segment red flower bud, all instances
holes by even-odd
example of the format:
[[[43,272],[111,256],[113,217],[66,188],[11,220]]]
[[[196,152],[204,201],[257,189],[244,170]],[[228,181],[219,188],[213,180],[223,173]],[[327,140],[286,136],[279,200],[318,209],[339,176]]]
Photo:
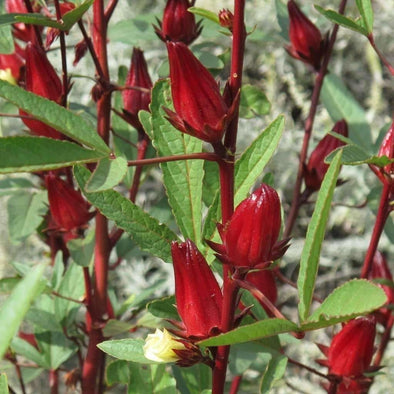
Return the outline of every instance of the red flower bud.
[[[92,215],[89,211],[89,203],[83,199],[82,195],[66,182],[52,173],[48,173],[45,178],[46,187],[48,191],[49,208],[53,220],[60,230],[65,231],[69,231],[84,225],[89,221]]]
[[[188,240],[182,243],[173,242],[171,247],[175,277],[175,292],[177,308],[179,314],[185,327],[185,336],[190,338],[205,338],[214,335],[219,332],[221,318],[222,300],[222,293],[214,275],[203,256],[192,241]]]
[[[220,141],[231,118],[234,111],[233,108],[228,108],[220,92],[218,85],[210,73],[199,61],[188,48],[185,44],[181,43],[168,42],[167,45],[169,59],[172,98],[176,114],[168,109],[165,109],[169,120],[175,127],[181,131],[211,143],[215,143]]]
[[[39,47],[31,43],[26,46],[25,57],[26,55],[26,90],[58,103],[61,101],[62,91],[62,85],[61,81],[53,67],[49,61],[44,51]],[[39,121],[30,119],[22,118],[22,119],[25,124],[31,131],[35,135],[48,137],[56,139],[61,139],[63,138],[62,134],[51,127]],[[20,115],[27,115],[25,112],[20,110]]]
[[[85,55],[88,49],[88,46],[85,39],[83,39],[75,45],[75,57],[73,63],[74,68]]]
[[[322,38],[320,31],[304,14],[293,0],[290,0],[287,5],[290,20],[289,27],[289,36],[291,44],[287,49],[289,53],[293,57],[311,65],[317,70],[319,69],[326,47],[326,40]]]
[[[47,50],[55,40],[60,34],[60,30],[52,27],[48,27],[46,37],[46,39],[45,46]],[[65,1],[65,2],[59,4],[60,12],[60,13],[62,17],[67,13],[75,9],[75,4],[70,2]],[[68,32],[65,33],[68,34]]]
[[[15,51],[11,54],[0,54],[0,79],[4,79],[10,81],[7,77],[6,73],[10,73],[9,77],[16,83],[18,82],[21,76],[21,69],[24,64],[24,54],[22,49],[15,43]],[[3,73],[4,77],[1,77]]]
[[[218,15],[219,19],[219,22],[221,26],[227,28],[232,32],[233,26],[233,20],[234,16],[230,10],[226,9],[221,9]]]
[[[374,317],[368,316],[352,320],[345,324],[341,331],[334,336],[328,351],[328,357],[327,364],[329,368],[329,374],[345,377],[357,377],[363,375],[367,370],[371,362],[374,350],[374,342],[376,330],[376,323]]]
[[[13,33],[14,37],[23,41],[28,42],[30,41],[35,42],[35,37],[34,26],[32,25],[21,23],[14,23],[13,26]],[[6,0],[5,4],[5,8],[8,13],[28,13],[24,0]],[[41,7],[38,2],[34,2],[33,9],[34,12],[39,12]],[[42,30],[42,27],[38,27],[39,30]]]
[[[142,127],[138,119],[138,112],[141,110],[149,110],[149,106],[151,99],[151,94],[152,82],[149,75],[147,65],[142,51],[137,48],[133,48],[131,63],[130,69],[127,76],[125,87],[130,89],[125,89],[123,92],[123,97],[124,109],[127,117],[130,118],[130,122],[134,127],[138,129]],[[139,90],[140,87],[144,90]]]
[[[309,161],[305,169],[305,173],[304,174],[306,187],[311,191],[315,191],[319,190],[324,177],[328,169],[329,165],[324,162],[325,158],[333,151],[339,147],[346,144],[335,137],[327,134],[318,144],[312,153],[311,153]],[[345,120],[341,120],[336,123],[332,130],[340,135],[347,137],[348,135],[348,128]]]
[[[229,221],[224,225],[217,226],[224,245],[219,245],[209,242],[210,246],[220,254],[220,258],[225,262],[235,266],[244,267],[263,267],[268,263],[282,256],[287,248],[287,240],[277,242],[281,226],[281,210],[279,197],[276,191],[271,187],[265,184],[261,184],[263,185],[238,205]]]
[[[168,0],[163,15],[163,20],[158,22],[160,27],[154,26],[156,33],[163,42],[169,41],[182,42],[188,45],[194,41],[201,32],[200,22],[196,23],[194,14],[189,12],[188,8],[194,4],[194,1],[190,2],[187,0]]]

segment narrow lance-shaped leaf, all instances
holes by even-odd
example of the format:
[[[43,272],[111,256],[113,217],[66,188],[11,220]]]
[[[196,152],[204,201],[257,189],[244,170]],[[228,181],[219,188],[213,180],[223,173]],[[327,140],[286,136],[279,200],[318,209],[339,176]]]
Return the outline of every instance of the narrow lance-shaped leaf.
[[[201,237],[202,188],[204,172],[202,160],[180,160],[161,164],[163,174],[163,178],[169,201],[178,225],[185,238],[189,238],[198,244],[200,243]],[[162,107],[171,107],[171,98],[168,81],[164,80],[158,82],[155,86],[152,92],[152,102],[150,106],[152,114],[152,142],[157,151],[160,156],[169,156],[202,152],[202,141],[189,135],[185,135],[176,129],[164,118],[165,114]]]
[[[91,174],[87,169],[81,166],[76,166],[74,169],[74,174],[79,185],[85,196],[90,203],[98,208],[101,213],[109,219],[114,221],[118,227],[129,233],[141,249],[149,252],[167,262],[171,261],[171,241],[177,240],[177,236],[165,225],[159,223],[156,219],[152,217],[119,193],[113,190],[101,192],[94,192],[90,193],[85,190],[85,186]]]
[[[93,150],[89,150],[71,142],[52,139],[44,137],[15,136],[11,137],[0,138],[0,173],[31,172],[56,169],[80,163],[94,162],[99,160],[108,154]]]
[[[11,294],[3,304],[0,310],[0,320],[3,324],[0,324],[0,357],[3,357],[13,337],[17,331],[34,298],[38,296],[38,291],[42,285],[41,280],[46,266],[42,264],[33,268],[26,276],[13,290]]]
[[[363,21],[363,25],[366,27],[368,34],[371,34],[373,29],[374,17],[373,9],[371,0],[356,0],[356,4],[358,8],[361,15]]]
[[[98,134],[92,124],[86,121],[83,117],[72,112],[54,102],[29,92],[17,86],[12,85],[4,81],[0,80],[0,96],[9,101],[33,116],[74,140],[81,143],[102,153],[108,153],[111,151]]]
[[[328,219],[331,203],[339,172],[342,153],[343,152],[339,151],[330,166],[325,176],[318,194],[317,200],[314,212],[310,221],[308,228],[305,242],[301,257],[299,275],[297,284],[299,295],[299,312],[300,320],[303,321],[308,317],[313,295],[318,267],[321,247],[324,237],[326,224]]]

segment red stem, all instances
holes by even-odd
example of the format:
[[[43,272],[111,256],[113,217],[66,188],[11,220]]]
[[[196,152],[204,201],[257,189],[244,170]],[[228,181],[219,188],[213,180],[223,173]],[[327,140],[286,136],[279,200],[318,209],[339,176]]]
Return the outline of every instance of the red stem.
[[[242,380],[242,375],[238,375],[234,377],[232,381],[229,394],[237,394],[240,384]]]
[[[39,26],[35,25],[33,25],[33,28],[35,32],[35,37],[39,46],[43,47],[43,44],[41,34],[39,28]],[[32,6],[30,0],[24,0],[24,3],[29,14],[30,13],[34,13],[33,7]]]
[[[367,252],[364,261],[361,273],[361,278],[366,278],[371,268],[374,256],[376,252],[380,238],[384,228],[384,226],[390,211],[389,201],[391,185],[388,181],[384,183],[379,206],[376,219],[371,238]]]
[[[394,75],[394,68],[389,62],[383,55],[377,47],[374,40],[373,34],[372,33],[367,37],[372,47],[376,53],[379,57],[382,62],[388,70],[393,77]]]
[[[383,334],[376,354],[374,360],[373,365],[376,366],[380,366],[381,363],[384,355],[384,353],[390,340],[391,332],[392,328],[394,324],[394,314],[392,313],[391,313],[385,328],[385,330]]]
[[[222,223],[226,223],[232,216],[234,209],[234,155],[236,151],[236,143],[238,127],[239,110],[239,106],[235,109],[235,114],[226,132],[224,146],[214,146],[215,152],[221,156],[223,160],[219,162]],[[232,52],[229,88],[231,97],[233,101],[241,89],[242,79],[243,61],[245,45],[246,33],[244,21],[244,16],[245,0],[234,0],[234,12],[233,35]],[[239,288],[232,278],[232,269],[224,264],[223,269],[223,301],[221,323],[221,330],[224,332],[231,330],[234,324],[234,315],[236,308],[236,301]],[[224,393],[224,389],[230,346],[220,346],[217,350],[213,372],[213,377],[212,394],[218,394]]]
[[[288,216],[283,237],[284,238],[288,238],[291,234],[298,212],[300,206],[301,190],[304,173],[304,164],[306,160],[310,138],[312,133],[313,126],[324,78],[326,74],[336,38],[339,26],[336,24],[333,29],[327,49],[327,51],[322,63],[321,67],[316,77],[314,88],[312,93],[310,110],[307,118],[305,122],[303,144],[301,149],[297,176],[295,185],[293,191],[292,204]],[[345,9],[347,0],[342,0],[338,12],[343,15]]]
[[[49,372],[49,377],[50,393],[53,394],[58,394],[59,390],[58,392],[58,370],[53,370],[52,368]]]
[[[203,152],[199,153],[195,153],[179,155],[152,158],[148,159],[142,159],[132,160],[128,161],[128,166],[140,166],[156,164],[167,162],[183,160],[187,160],[196,159],[220,162],[221,160],[219,156],[215,153],[208,153]]]

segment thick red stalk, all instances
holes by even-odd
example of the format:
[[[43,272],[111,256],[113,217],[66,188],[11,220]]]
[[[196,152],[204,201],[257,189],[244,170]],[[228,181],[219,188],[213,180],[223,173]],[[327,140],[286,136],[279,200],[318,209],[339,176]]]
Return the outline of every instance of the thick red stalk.
[[[238,392],[239,387],[242,380],[242,375],[238,375],[234,377],[232,381],[229,394],[237,394]]]
[[[108,220],[101,214],[97,212],[96,219],[96,231],[94,265],[94,275],[95,277],[94,286],[91,290],[90,297],[87,297],[87,308],[91,318],[92,322],[89,334],[89,343],[82,373],[82,390],[83,394],[89,394],[100,393],[102,390],[99,380],[100,371],[102,371],[104,359],[103,353],[97,348],[97,344],[103,340],[101,325],[108,318],[107,309],[107,297],[108,275],[110,244],[108,233]],[[94,52],[97,57],[99,64],[100,76],[106,80],[101,82],[101,86],[109,86],[109,77],[107,51],[107,24],[104,13],[104,0],[96,0],[93,4],[93,42]],[[97,101],[97,132],[108,145],[109,140],[111,105],[111,92],[104,89]]]
[[[374,40],[373,34],[372,33],[367,37],[371,45],[375,52],[379,57],[382,62],[388,70],[393,77],[394,75],[394,68],[389,62],[383,55],[377,47]]]
[[[49,372],[49,377],[50,393],[53,394],[58,394],[59,390],[58,389],[59,382],[58,381],[58,370],[53,370],[52,368]]]
[[[222,223],[225,224],[231,217],[234,210],[234,156],[236,149],[236,144],[238,125],[238,112],[239,108],[236,108],[235,116],[228,127],[225,137],[223,161],[219,163],[220,175],[221,197]],[[234,13],[233,36],[231,68],[229,85],[231,98],[233,101],[241,89],[242,79],[243,62],[246,34],[244,20],[244,16],[245,0],[234,0]],[[233,272],[227,266],[223,266],[223,304],[221,324],[221,331],[226,332],[233,328],[237,294],[239,289],[237,285],[232,279]],[[213,384],[212,389],[213,394],[220,394],[224,392],[224,387],[230,346],[221,346],[217,350],[213,372]],[[216,153],[221,154],[217,148]]]
[[[390,195],[390,191],[391,185],[386,181],[383,186],[381,197],[376,219],[368,249],[365,257],[361,273],[361,278],[367,278],[369,272],[371,268],[374,256],[376,252],[380,238],[384,228],[385,223],[390,212],[389,199]]]
[[[310,138],[312,133],[313,126],[324,78],[327,72],[328,67],[339,26],[336,24],[333,29],[322,65],[316,77],[314,88],[312,93],[310,110],[307,118],[305,122],[303,144],[301,149],[297,176],[295,185],[293,191],[292,203],[291,206],[286,223],[285,229],[283,234],[283,238],[288,238],[291,234],[301,203],[301,190],[304,173],[304,164],[306,160]],[[347,0],[342,0],[338,12],[343,15]]]

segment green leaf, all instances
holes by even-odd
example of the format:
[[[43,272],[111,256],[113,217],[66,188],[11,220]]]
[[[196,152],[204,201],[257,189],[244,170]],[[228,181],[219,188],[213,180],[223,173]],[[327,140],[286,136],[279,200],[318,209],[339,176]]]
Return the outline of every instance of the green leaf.
[[[169,296],[149,302],[147,306],[147,310],[153,315],[157,317],[176,320],[180,320],[179,315],[175,306],[176,303],[175,296]]]
[[[256,116],[260,116],[269,114],[271,108],[271,104],[263,91],[259,87],[252,85],[247,84],[242,86],[241,94],[240,107],[240,118],[252,118]]]
[[[86,149],[72,142],[57,140],[44,137],[15,136],[11,137],[0,138],[0,173],[29,172],[56,169],[80,163],[95,162],[107,155],[101,152]]]
[[[320,252],[325,233],[325,229],[338,176],[340,168],[341,156],[341,151],[339,151],[332,162],[324,178],[318,194],[316,205],[308,227],[304,246],[301,257],[299,275],[297,283],[299,294],[299,304],[298,308],[301,321],[307,320],[312,300],[318,268]]]
[[[131,329],[135,327],[135,324],[133,324],[129,322],[122,321],[114,319],[110,319],[106,324],[103,330],[103,335],[106,337],[111,337],[130,332]]]
[[[281,30],[280,35],[287,41],[289,41],[289,36],[288,34],[289,30],[289,17],[287,7],[285,3],[284,4],[282,0],[275,0],[276,14],[278,24]]]
[[[55,315],[53,311],[53,300],[46,297],[46,306],[44,301],[40,300],[45,309],[41,309],[41,307],[34,307],[30,308],[25,318],[28,322],[33,324],[38,327],[52,331],[57,331],[62,332],[62,327],[56,319]],[[46,307],[50,304],[50,308]]]
[[[38,366],[45,367],[45,361],[42,354],[38,351],[36,347],[31,345],[30,343],[18,337],[14,337],[11,343],[11,347],[12,351],[19,355],[24,357],[28,360],[33,362],[37,364]]]
[[[0,294],[7,294],[11,293],[15,286],[19,283],[21,279],[16,277],[11,277],[7,278],[1,278],[0,281]]]
[[[199,345],[206,346],[213,346],[230,345],[238,343],[242,343],[279,334],[281,333],[299,330],[298,326],[294,323],[288,320],[275,318],[271,318],[248,325],[242,326],[226,333],[218,335],[219,336],[209,338],[198,343]]]
[[[19,22],[23,22],[23,23],[41,26],[46,26],[55,28],[60,29],[62,28],[62,24],[48,17],[38,13],[13,13],[6,15],[9,17],[5,19],[3,14],[0,19],[0,24],[11,24]]]
[[[364,110],[346,87],[340,78],[332,74],[328,74],[324,79],[321,95],[322,101],[330,116],[334,122],[344,119],[347,121],[349,127],[351,140],[364,148],[367,152],[374,153],[371,149],[373,146],[370,128]]]
[[[171,365],[172,372],[175,379],[177,383],[177,387],[181,394],[202,394],[206,390],[212,387],[212,370],[206,365],[200,363],[187,368],[183,368],[176,365]]]
[[[128,389],[128,394],[154,393],[167,394],[177,394],[175,379],[167,372],[166,365],[148,365],[146,366],[133,363],[129,365],[130,371],[130,379]]]
[[[245,151],[235,165],[235,205],[237,205],[245,198],[246,198],[251,188],[259,177],[271,158],[277,147],[284,128],[284,116],[279,116],[267,127]]]
[[[62,133],[74,140],[91,148],[95,149],[101,153],[107,154],[111,151],[98,134],[92,124],[87,121],[83,116],[78,115],[54,102],[29,92],[19,87],[0,80],[0,96],[16,105],[19,108]]]
[[[11,26],[1,26],[0,29],[0,54],[12,54],[15,50],[12,33],[11,30]]]
[[[192,7],[188,8],[188,11],[196,15],[200,16],[213,22],[219,25],[220,25],[218,14],[208,10],[202,8],[196,7]]]
[[[366,36],[368,35],[368,31],[353,20],[335,11],[331,10],[326,10],[319,6],[320,5],[315,4],[314,6],[317,11],[319,12],[329,20],[337,24],[355,31],[362,34]]]
[[[86,185],[86,190],[89,192],[96,192],[108,190],[119,184],[123,179],[126,174],[127,170],[127,160],[122,157],[118,157],[114,159],[104,158],[99,161],[98,165]]]
[[[335,289],[309,317],[301,326],[302,330],[315,329],[335,324],[349,320],[361,315],[369,314],[384,305],[387,301],[387,297],[383,289],[369,281],[361,279],[354,279]]]
[[[85,290],[83,276],[81,267],[74,263],[70,263],[64,275],[58,290],[58,293],[62,296],[67,297],[71,299],[67,299],[60,297],[56,297],[54,303],[54,312],[57,320],[62,326],[66,328],[72,325],[76,314],[81,306],[81,304],[71,300],[81,300]]]
[[[7,375],[5,373],[1,373],[0,376],[0,393],[3,394],[9,394],[8,384]]]
[[[85,185],[90,176],[90,172],[85,168],[77,165],[74,169],[74,174],[81,189],[89,202],[98,208],[103,215],[115,222],[117,226],[130,234],[141,249],[149,252],[165,261],[171,261],[171,241],[177,240],[177,236],[166,226],[160,223],[118,192],[111,190],[102,192],[90,193],[85,191]]]
[[[46,265],[41,264],[31,269],[31,271],[20,282],[13,290],[11,294],[2,304],[0,311],[0,321],[4,323],[0,325],[0,358],[3,357],[11,341],[18,329],[33,300],[38,296],[38,291],[41,287],[41,281]]]
[[[17,243],[22,241],[34,232],[43,220],[43,216],[47,213],[47,195],[46,191],[33,192],[35,193],[21,192],[9,199],[7,204],[9,233],[11,241]]]
[[[80,20],[83,15],[90,7],[93,4],[94,0],[86,0],[79,6],[63,15],[62,18],[63,22],[61,30],[66,31],[67,31],[76,23]]]
[[[263,374],[260,386],[260,394],[271,392],[273,386],[276,381],[281,379],[285,373],[288,360],[286,356],[282,355],[278,355],[271,358]]]
[[[88,267],[92,261],[95,243],[95,233],[93,229],[88,232],[84,238],[79,238],[71,240],[67,243],[67,247],[70,253],[71,257],[76,264],[83,267]]]
[[[356,4],[362,17],[363,23],[366,29],[368,34],[371,34],[373,29],[374,18],[374,14],[372,6],[371,0],[356,0]]]
[[[160,164],[164,175],[163,179],[168,197],[169,204],[172,208],[176,221],[184,237],[192,240],[199,245],[201,240],[202,210],[202,188],[204,172],[203,167],[203,160],[182,160]],[[152,94],[152,101],[150,107],[152,114],[153,137],[152,142],[157,151],[159,156],[172,156],[184,154],[197,153],[202,151],[202,141],[196,138],[182,133],[174,128],[165,118],[165,113],[163,107],[172,107],[171,96],[168,79],[157,82],[153,89]]]
[[[120,340],[113,340],[105,341],[97,345],[102,351],[106,353],[115,358],[123,360],[146,364],[155,364],[157,363],[148,359],[144,357],[143,347],[146,342],[142,339],[122,339]]]
[[[231,347],[229,358],[229,369],[233,375],[242,375],[245,371],[249,369],[252,364],[258,356],[258,352],[264,350],[259,348],[260,346],[255,342],[250,342],[248,343],[236,344]]]
[[[386,156],[372,156],[366,152],[363,148],[357,145],[352,144],[340,148],[343,152],[341,162],[341,164],[348,165],[372,164],[380,167],[384,167],[394,161],[394,159],[390,159]],[[325,162],[330,163],[333,159],[337,151],[338,150],[334,150],[325,160]]]
[[[127,361],[121,360],[116,360],[110,363],[109,363],[106,369],[106,381],[109,386],[113,385],[117,383],[128,384],[129,382],[129,365]]]

